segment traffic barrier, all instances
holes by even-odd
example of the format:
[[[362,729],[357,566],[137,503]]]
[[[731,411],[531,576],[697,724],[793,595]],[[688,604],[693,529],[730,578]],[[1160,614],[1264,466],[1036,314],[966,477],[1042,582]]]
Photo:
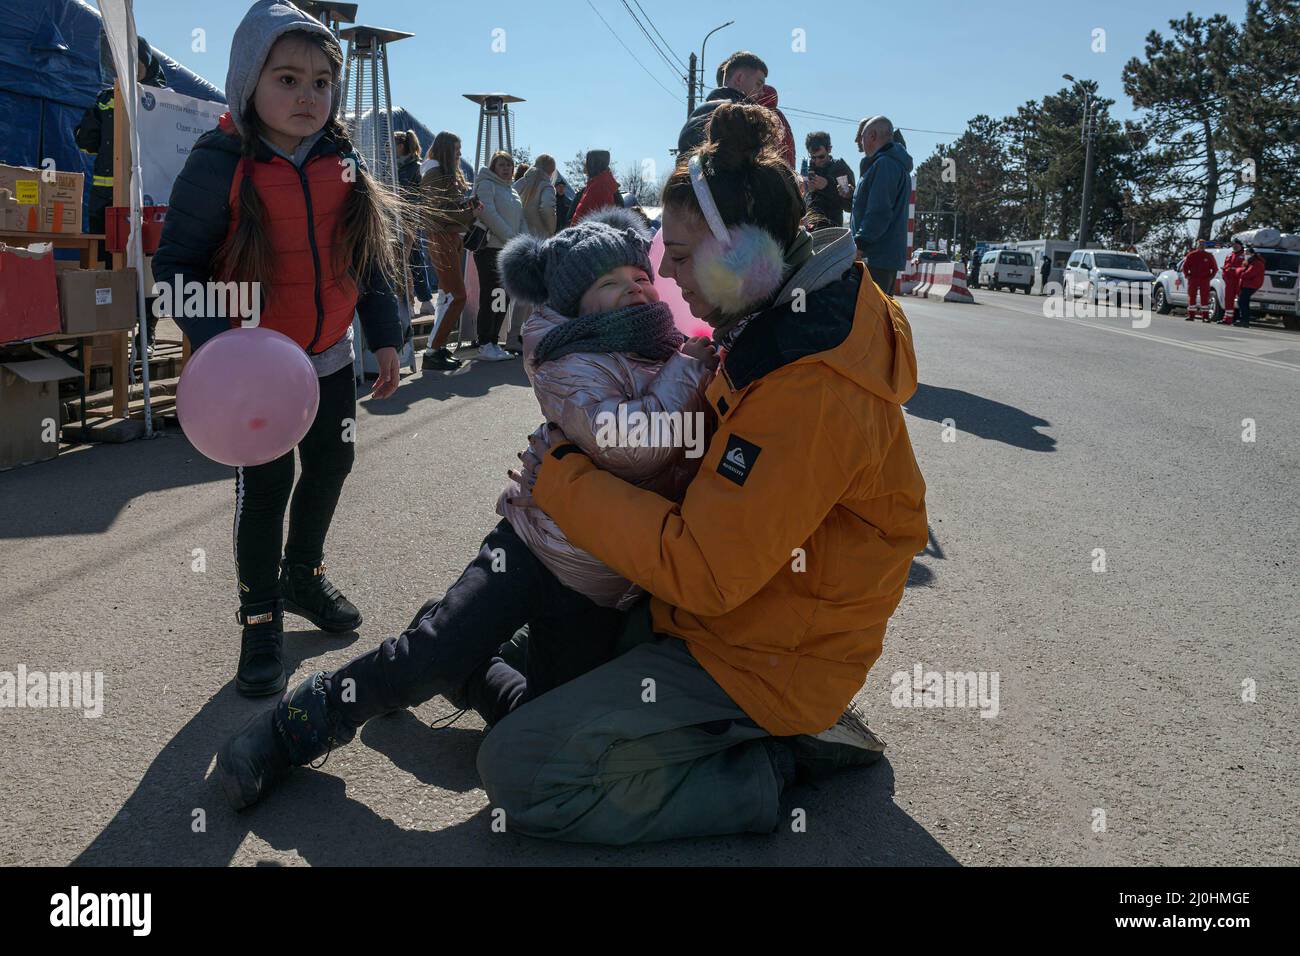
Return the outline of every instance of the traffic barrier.
[[[974,303],[974,299],[968,287],[965,269],[960,263],[923,261],[915,264],[914,269],[908,273],[901,285],[902,295],[925,298],[936,298],[946,302]]]

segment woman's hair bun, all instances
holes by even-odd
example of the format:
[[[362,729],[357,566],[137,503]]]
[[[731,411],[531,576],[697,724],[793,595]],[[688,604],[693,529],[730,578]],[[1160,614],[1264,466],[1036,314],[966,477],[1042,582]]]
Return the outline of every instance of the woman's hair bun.
[[[701,152],[710,158],[713,166],[719,170],[735,170],[758,162],[764,153],[771,152],[774,158],[779,158],[780,130],[773,114],[762,106],[740,103],[724,103],[711,113],[706,132],[707,140]]]

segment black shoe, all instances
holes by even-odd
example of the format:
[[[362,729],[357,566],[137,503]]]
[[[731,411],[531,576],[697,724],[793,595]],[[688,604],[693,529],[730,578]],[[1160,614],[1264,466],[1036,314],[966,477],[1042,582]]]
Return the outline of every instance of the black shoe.
[[[283,626],[281,601],[271,601],[241,607],[236,616],[243,629],[240,658],[235,680],[237,691],[246,696],[256,697],[279,693],[286,685],[282,659]]]
[[[841,769],[872,765],[881,758],[886,746],[885,741],[870,730],[864,716],[855,703],[851,705],[831,728],[816,735],[801,735],[786,739],[793,749],[798,773],[801,779],[819,779]]]
[[[355,734],[355,728],[348,726],[330,711],[323,683],[324,672],[316,672],[282,697],[275,707],[254,717],[221,748],[217,761],[218,777],[228,802],[237,812],[260,800],[293,766],[303,766],[322,756],[327,757],[333,747],[347,744]]]
[[[304,618],[321,630],[331,633],[343,633],[355,630],[363,623],[361,614],[326,577],[324,564],[314,567],[303,564],[291,564],[286,561],[282,564],[280,584],[284,610]]]
[[[450,371],[461,367],[463,363],[452,356],[450,350],[444,347],[432,351],[426,350],[423,354],[422,370],[443,370]]]

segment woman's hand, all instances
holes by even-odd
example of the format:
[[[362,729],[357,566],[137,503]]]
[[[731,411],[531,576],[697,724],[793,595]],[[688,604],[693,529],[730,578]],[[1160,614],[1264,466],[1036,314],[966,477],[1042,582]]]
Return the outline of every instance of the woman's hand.
[[[688,356],[704,363],[711,369],[716,368],[718,361],[717,351],[710,339],[702,336],[690,337],[683,345],[681,351]]]
[[[550,449],[569,442],[568,438],[557,425],[545,423],[528,437],[529,448],[517,455],[522,463],[522,472],[512,469],[507,472],[507,476],[519,485],[522,495],[508,499],[509,503],[522,507],[536,506],[532,494],[539,471]]]
[[[384,347],[374,353],[379,367],[379,373],[370,396],[374,399],[382,399],[391,396],[397,389],[399,382],[399,361],[396,349],[392,347]]]

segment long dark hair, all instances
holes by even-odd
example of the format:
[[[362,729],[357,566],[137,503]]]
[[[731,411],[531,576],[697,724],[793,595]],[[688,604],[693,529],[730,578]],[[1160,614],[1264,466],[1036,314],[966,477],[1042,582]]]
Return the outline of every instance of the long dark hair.
[[[355,170],[356,180],[345,202],[333,242],[335,268],[346,267],[354,279],[376,272],[394,283],[399,273],[394,234],[405,206],[394,192],[378,182],[358,163]],[[251,135],[241,135],[241,164],[242,178],[239,191],[239,222],[234,232],[221,246],[215,256],[219,272],[226,280],[253,281],[269,288],[275,268],[274,251],[266,229],[263,203],[254,186],[252,172],[262,124],[251,99],[244,107],[244,116]],[[292,31],[283,35],[304,41],[321,51],[330,62],[333,87],[337,87],[343,59],[337,43],[317,33]],[[333,115],[324,126],[325,135],[347,143],[347,128]]]
[[[690,155],[699,154],[705,178],[724,224],[732,226],[752,223],[763,228],[784,248],[796,237],[805,211],[805,204],[793,174],[780,155],[781,131],[772,112],[761,106],[739,103],[728,103],[717,107],[711,115],[706,128],[706,141],[695,149],[681,155],[663,190],[662,206],[687,210],[699,219],[702,215],[690,177],[688,165]]]
[[[428,151],[428,158],[437,161],[441,173],[453,175],[458,192],[462,194],[466,191],[467,187],[460,165],[455,159],[456,147],[461,144],[461,140],[455,133],[443,130],[436,135]]]

